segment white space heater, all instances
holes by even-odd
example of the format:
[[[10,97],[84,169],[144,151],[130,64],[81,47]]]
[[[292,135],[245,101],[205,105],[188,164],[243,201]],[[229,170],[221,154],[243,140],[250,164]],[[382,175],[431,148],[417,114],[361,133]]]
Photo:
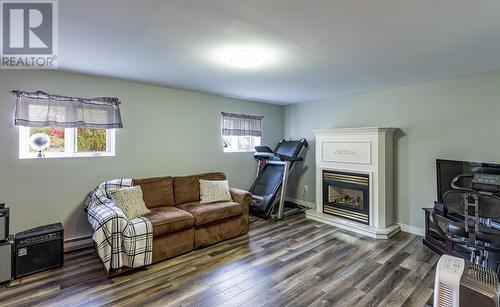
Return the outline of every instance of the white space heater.
[[[487,307],[491,306],[498,307],[500,293],[498,277],[495,272],[490,269],[479,266],[463,259],[444,254],[437,263],[434,290],[434,307],[476,306]]]

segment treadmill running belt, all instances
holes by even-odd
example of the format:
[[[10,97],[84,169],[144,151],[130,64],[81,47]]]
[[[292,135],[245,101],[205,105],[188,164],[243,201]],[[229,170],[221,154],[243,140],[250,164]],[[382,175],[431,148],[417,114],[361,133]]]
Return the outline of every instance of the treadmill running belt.
[[[269,194],[272,194],[276,187],[276,185],[280,184],[282,180],[282,176],[284,165],[266,165],[264,170],[263,170],[262,174],[256,184],[252,190],[252,194],[260,196],[265,196]]]

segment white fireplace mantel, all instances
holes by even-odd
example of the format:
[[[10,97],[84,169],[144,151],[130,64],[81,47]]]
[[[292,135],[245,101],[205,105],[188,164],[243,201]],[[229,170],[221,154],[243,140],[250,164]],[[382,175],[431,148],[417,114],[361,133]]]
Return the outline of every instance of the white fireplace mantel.
[[[393,136],[396,129],[392,128],[362,127],[364,128],[350,128],[318,129],[314,130],[316,137],[316,208],[306,211],[306,217],[312,219],[363,234],[378,239],[386,239],[400,231],[399,226],[394,224],[393,219]],[[369,175],[369,225],[364,224],[329,214],[323,213],[323,190],[322,177],[323,170],[342,171],[365,174]]]

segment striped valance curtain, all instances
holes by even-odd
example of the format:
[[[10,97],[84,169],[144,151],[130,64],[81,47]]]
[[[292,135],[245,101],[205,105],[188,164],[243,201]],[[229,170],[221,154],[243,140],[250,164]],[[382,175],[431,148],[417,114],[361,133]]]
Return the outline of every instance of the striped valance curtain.
[[[13,91],[15,95],[15,104],[14,124],[18,126],[37,127],[80,128],[108,129],[119,128],[123,128],[119,106],[120,102],[117,98],[105,97],[93,98],[89,99],[83,98],[65,96],[53,95],[40,91],[35,92]]]
[[[222,135],[233,136],[251,136],[262,137],[262,120],[263,116],[250,115],[230,113],[222,112]]]

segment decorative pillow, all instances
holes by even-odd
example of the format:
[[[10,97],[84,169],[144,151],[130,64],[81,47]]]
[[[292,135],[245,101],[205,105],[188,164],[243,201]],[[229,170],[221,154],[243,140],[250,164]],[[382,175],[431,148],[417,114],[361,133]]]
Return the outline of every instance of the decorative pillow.
[[[200,203],[208,203],[220,201],[230,201],[232,200],[229,188],[228,180],[214,181],[199,179],[200,187]]]
[[[112,197],[116,204],[124,213],[129,220],[137,217],[142,216],[150,212],[151,211],[147,208],[143,199],[143,195],[141,187],[139,185],[135,186],[127,187],[116,190],[112,192]]]

